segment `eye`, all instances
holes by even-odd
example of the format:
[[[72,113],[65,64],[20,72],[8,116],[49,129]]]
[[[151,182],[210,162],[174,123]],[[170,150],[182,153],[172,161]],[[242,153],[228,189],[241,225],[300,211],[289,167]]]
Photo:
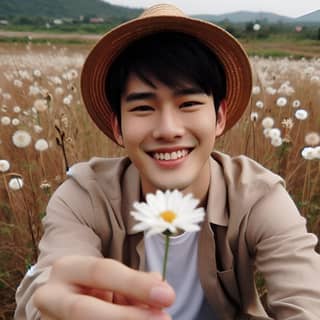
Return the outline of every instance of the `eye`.
[[[130,109],[130,112],[142,112],[151,111],[154,109],[150,106],[146,105],[142,105],[140,106],[136,106]]]
[[[202,105],[203,103],[199,101],[187,101],[183,103],[179,106],[182,108],[186,108],[196,106]]]

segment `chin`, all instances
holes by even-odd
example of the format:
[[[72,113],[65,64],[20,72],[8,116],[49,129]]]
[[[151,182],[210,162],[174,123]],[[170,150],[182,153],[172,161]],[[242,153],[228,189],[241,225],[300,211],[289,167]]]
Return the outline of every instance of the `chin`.
[[[191,183],[186,181],[163,181],[160,183],[153,184],[158,187],[155,188],[162,190],[172,190],[176,189],[180,191],[182,191],[187,188],[191,185]]]

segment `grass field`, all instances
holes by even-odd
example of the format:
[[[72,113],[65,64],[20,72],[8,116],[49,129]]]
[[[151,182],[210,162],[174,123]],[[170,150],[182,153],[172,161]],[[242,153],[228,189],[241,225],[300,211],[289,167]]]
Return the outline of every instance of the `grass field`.
[[[36,34],[20,35],[18,43],[17,34],[3,38],[0,47],[0,159],[8,162],[0,162],[0,315],[0,319],[11,319],[14,308],[14,293],[25,272],[35,261],[38,254],[37,244],[42,234],[41,219],[45,213],[47,201],[56,188],[66,177],[66,167],[94,156],[119,156],[124,152],[105,138],[95,127],[84,111],[79,88],[79,75],[86,55],[94,40],[81,37],[43,38]],[[306,41],[295,43],[283,40],[268,42],[256,40],[243,43],[251,55],[251,61],[254,74],[254,84],[251,101],[243,118],[230,132],[218,140],[218,149],[234,155],[246,154],[282,176],[286,182],[287,188],[306,219],[309,230],[320,236],[320,51],[318,42]]]

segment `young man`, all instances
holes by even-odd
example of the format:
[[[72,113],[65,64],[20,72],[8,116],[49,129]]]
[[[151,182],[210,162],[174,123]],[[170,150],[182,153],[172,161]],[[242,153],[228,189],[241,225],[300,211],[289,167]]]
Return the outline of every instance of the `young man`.
[[[291,319],[318,320],[320,316],[320,257],[314,250],[317,240],[315,236],[306,232],[305,222],[284,189],[280,178],[244,156],[233,158],[218,152],[212,153],[216,139],[234,125],[244,111],[251,93],[251,73],[249,61],[241,46],[232,36],[213,24],[189,18],[172,5],[158,5],[145,11],[141,17],[117,27],[102,38],[88,56],[82,72],[82,95],[89,113],[97,125],[107,136],[126,149],[128,157],[120,159],[96,159],[72,166],[67,182],[61,185],[50,200],[44,222],[45,233],[40,243],[41,255],[35,267],[26,276],[17,292],[17,306],[15,319],[172,319],[176,320],[201,319]],[[133,202],[144,200],[145,194],[158,190],[177,189],[185,194],[192,193],[206,210],[206,216],[199,233],[184,233],[172,239],[173,245],[168,267],[168,282],[163,282],[157,272],[162,254],[161,237],[144,238],[142,233],[134,232],[132,228],[135,223],[130,215]],[[263,273],[268,291],[268,306],[266,311],[260,302],[255,286],[254,275],[256,269]]]

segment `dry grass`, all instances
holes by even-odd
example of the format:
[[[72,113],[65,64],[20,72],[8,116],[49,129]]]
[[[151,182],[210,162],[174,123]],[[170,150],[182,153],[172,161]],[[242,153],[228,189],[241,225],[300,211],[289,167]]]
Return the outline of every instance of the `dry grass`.
[[[124,153],[101,134],[95,127],[84,111],[79,92],[79,75],[88,47],[82,46],[56,47],[49,44],[45,47],[32,45],[4,45],[0,47],[0,139],[0,160],[9,160],[10,170],[1,173],[0,186],[0,294],[1,304],[0,319],[8,319],[12,317],[15,290],[29,265],[35,262],[37,255],[37,244],[41,236],[41,218],[44,214],[47,201],[54,189],[65,180],[66,160],[70,166],[76,162],[86,160],[93,156],[118,156]],[[320,59],[302,60],[297,61],[285,59],[277,60],[253,58],[252,63],[255,74],[255,86],[260,87],[260,93],[253,94],[250,106],[240,122],[226,135],[218,140],[218,149],[233,154],[247,154],[275,172],[281,174],[286,181],[288,190],[308,220],[308,228],[319,236],[320,228],[320,159],[306,160],[301,155],[302,150],[307,144],[304,139],[308,133],[314,132],[319,135],[320,121]],[[281,138],[272,142],[282,144],[276,147],[271,144],[271,138],[266,136],[262,126],[262,120],[267,116],[274,118],[274,128],[281,129]],[[26,148],[18,148],[12,142],[12,136],[18,129],[27,131],[31,136],[32,141]],[[10,179],[21,176],[24,184],[20,190],[12,190],[8,184]],[[40,139],[48,140],[49,148],[44,151],[35,150],[34,143]],[[307,120],[298,120],[294,115],[297,110],[303,108],[308,112]],[[278,97],[286,98],[287,104],[282,107],[277,106]],[[293,126],[283,125],[283,119],[292,119]],[[296,99],[302,104],[298,109],[291,106]],[[2,124],[4,117],[10,118],[9,125]],[[264,108],[257,108],[257,101],[262,101]],[[309,146],[316,147],[320,142],[309,142]],[[62,147],[66,148],[64,157]],[[40,111],[41,103],[44,110]]]

